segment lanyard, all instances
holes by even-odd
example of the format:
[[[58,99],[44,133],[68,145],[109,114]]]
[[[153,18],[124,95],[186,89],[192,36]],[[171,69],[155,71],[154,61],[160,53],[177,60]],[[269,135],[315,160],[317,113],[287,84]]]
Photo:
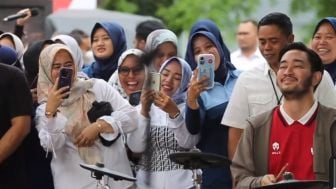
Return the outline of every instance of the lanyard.
[[[280,105],[283,95],[281,93],[280,99],[279,97],[275,87],[275,85],[271,76],[271,70],[269,70],[268,73],[269,78],[273,88],[273,90],[277,100],[277,105]]]

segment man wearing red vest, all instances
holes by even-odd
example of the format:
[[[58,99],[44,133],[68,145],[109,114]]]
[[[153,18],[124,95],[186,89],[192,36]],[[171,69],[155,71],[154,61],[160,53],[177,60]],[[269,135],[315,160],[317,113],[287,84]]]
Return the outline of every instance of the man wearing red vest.
[[[231,167],[235,187],[240,189],[257,187],[269,185],[280,181],[284,170],[291,172],[297,180],[329,180],[329,168],[328,164],[331,154],[330,131],[331,126],[336,124],[336,110],[328,108],[318,103],[314,97],[314,91],[321,80],[324,68],[321,60],[318,55],[301,43],[291,43],[280,52],[279,69],[276,76],[277,84],[283,95],[283,103],[271,110],[248,119],[247,124],[233,159],[233,163]]]

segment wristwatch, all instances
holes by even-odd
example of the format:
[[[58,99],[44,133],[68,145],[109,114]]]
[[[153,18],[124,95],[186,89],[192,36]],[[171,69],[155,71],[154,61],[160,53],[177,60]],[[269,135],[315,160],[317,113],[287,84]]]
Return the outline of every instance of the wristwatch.
[[[179,110],[176,114],[171,117],[169,116],[171,119],[175,119],[180,115],[180,111]]]

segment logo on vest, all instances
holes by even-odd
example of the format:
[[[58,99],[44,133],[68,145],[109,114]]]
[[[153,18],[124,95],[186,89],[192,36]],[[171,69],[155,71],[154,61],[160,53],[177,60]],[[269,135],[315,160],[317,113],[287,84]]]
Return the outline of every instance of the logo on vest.
[[[311,154],[314,155],[314,151],[312,146],[310,149]]]
[[[280,150],[280,144],[278,142],[274,142],[272,145],[272,150],[273,148],[272,155],[279,155],[281,153]]]

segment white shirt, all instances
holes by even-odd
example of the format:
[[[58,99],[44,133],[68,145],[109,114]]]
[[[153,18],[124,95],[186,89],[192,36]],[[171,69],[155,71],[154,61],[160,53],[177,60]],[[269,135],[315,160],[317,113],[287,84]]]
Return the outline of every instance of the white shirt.
[[[260,52],[258,48],[257,48],[255,52],[249,57],[247,57],[243,54],[242,53],[240,49],[239,49],[230,54],[231,61],[237,69],[243,71],[248,70],[260,64],[262,64],[266,63],[266,61]]]
[[[276,76],[273,70],[272,71],[267,63],[263,65],[259,65],[251,69],[241,73],[237,81],[232,93],[229,103],[225,112],[222,119],[221,124],[228,126],[237,128],[244,129],[245,122],[248,117],[253,116],[274,108],[277,104],[278,99],[276,98],[275,91],[280,99],[281,93],[279,89],[276,84]],[[324,105],[332,108],[336,108],[336,91],[330,76],[325,70],[322,79],[314,94],[317,101]],[[276,90],[274,91],[268,74],[269,71]]]
[[[175,169],[164,171],[150,171],[150,186],[147,186],[145,182],[146,180],[147,172],[141,169],[137,173],[137,187],[141,189],[188,189],[193,186],[192,179],[192,174],[191,170],[179,169]],[[174,134],[174,138],[177,142],[179,146],[185,149],[189,149],[193,147],[197,143],[199,139],[199,135],[190,135],[185,125],[185,103],[183,103],[178,105],[181,113],[177,118],[173,119],[169,118],[169,115],[154,105],[152,105],[150,112],[151,117],[150,122],[151,127],[167,127],[172,130]],[[134,152],[142,152],[146,149],[147,132],[146,134],[147,123],[149,120],[140,114],[140,105],[137,107],[139,111],[140,117],[139,115],[138,127],[135,131],[129,134],[127,138],[128,143],[128,147]],[[169,146],[168,142],[172,142],[172,139],[169,139],[166,132],[160,139],[154,138],[152,141],[155,139],[155,145],[165,146]],[[162,165],[164,166],[170,164],[165,160],[161,158],[167,156],[162,148],[162,154],[160,154],[160,157],[152,157],[155,159],[161,159]]]
[[[67,189],[71,188],[82,189],[90,189],[95,188],[97,182],[91,175],[90,171],[81,168],[79,164],[84,162],[79,155],[78,147],[74,145],[70,136],[65,133],[65,126],[67,122],[67,118],[59,112],[55,118],[47,118],[44,113],[46,104],[41,104],[36,111],[36,120],[41,146],[47,151],[51,151],[55,154],[51,162],[51,167],[55,189]],[[91,90],[95,95],[97,101],[109,101],[113,109],[111,116],[104,116],[100,118],[107,122],[113,127],[117,134],[120,132],[130,132],[136,129],[136,123],[137,113],[135,109],[129,105],[127,101],[120,96],[117,91],[101,79],[95,79],[93,87]],[[103,146],[99,140],[95,141],[95,146],[104,163],[106,168],[131,176],[132,174],[129,162],[126,153],[123,137],[119,137],[119,139],[109,147]],[[109,181],[109,186],[112,188],[125,189],[131,186],[134,183],[126,181],[119,181],[117,182],[110,178]],[[91,150],[94,148],[89,148],[86,150]]]

